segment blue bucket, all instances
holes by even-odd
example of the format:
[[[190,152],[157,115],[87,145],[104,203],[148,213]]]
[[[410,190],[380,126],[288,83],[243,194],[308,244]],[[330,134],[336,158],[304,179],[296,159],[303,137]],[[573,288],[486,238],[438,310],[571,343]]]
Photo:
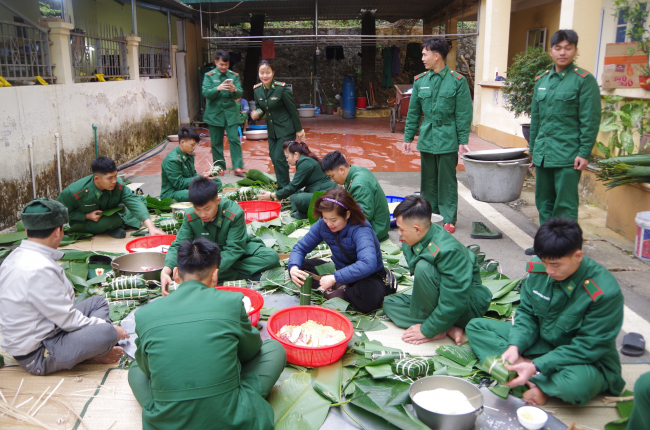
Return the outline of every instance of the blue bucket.
[[[267,125],[250,125],[249,127],[248,125],[247,131],[254,130],[267,130]]]
[[[404,197],[394,196],[386,196],[387,202],[388,203],[392,203],[401,202],[405,200],[405,198]],[[396,224],[396,220],[393,216],[392,211],[390,214],[390,226],[395,228]]]

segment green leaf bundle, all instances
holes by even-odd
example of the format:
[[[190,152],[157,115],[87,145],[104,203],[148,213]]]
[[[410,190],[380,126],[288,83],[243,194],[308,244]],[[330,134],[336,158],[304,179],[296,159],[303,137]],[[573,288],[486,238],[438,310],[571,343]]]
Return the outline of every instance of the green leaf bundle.
[[[505,384],[513,379],[517,376],[517,373],[513,371],[509,371],[505,368],[505,364],[510,365],[510,363],[499,356],[490,356],[486,357],[483,363],[483,368],[487,370],[490,375],[501,384]]]

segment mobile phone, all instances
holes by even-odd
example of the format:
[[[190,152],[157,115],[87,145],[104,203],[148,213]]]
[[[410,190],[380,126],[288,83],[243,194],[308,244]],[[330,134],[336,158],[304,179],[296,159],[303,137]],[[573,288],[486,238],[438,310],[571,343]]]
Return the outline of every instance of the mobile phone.
[[[233,83],[233,79],[227,79],[223,82],[226,84],[232,85]]]

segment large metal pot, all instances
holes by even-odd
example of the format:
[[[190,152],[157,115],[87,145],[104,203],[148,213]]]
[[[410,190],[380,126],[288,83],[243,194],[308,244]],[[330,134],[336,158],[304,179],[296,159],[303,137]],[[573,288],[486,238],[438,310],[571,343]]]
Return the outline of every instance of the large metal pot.
[[[172,214],[175,219],[182,221],[184,217],[184,212],[189,208],[194,206],[191,202],[178,202],[180,203],[175,203],[171,205],[170,206],[172,210]]]
[[[526,175],[528,171],[529,157],[524,157],[513,160],[505,161],[485,161],[472,159],[463,155],[462,158],[468,178],[470,190],[473,198],[479,201],[491,203],[502,203],[514,201],[519,198],[522,190]]]
[[[474,385],[462,379],[449,376],[434,375],[419,379],[410,386],[409,394],[418,419],[434,430],[469,430],[473,428],[479,415],[483,412],[483,397],[479,389]],[[418,392],[438,389],[439,388],[461,391],[469,400],[472,406],[476,408],[474,412],[458,415],[449,415],[432,412],[420,407],[413,399]]]
[[[164,264],[166,254],[157,252],[138,252],[121,256],[114,259],[111,264],[116,276],[143,275],[146,280],[153,280],[160,281],[160,277]],[[143,270],[143,268],[152,268],[156,268],[153,270]]]

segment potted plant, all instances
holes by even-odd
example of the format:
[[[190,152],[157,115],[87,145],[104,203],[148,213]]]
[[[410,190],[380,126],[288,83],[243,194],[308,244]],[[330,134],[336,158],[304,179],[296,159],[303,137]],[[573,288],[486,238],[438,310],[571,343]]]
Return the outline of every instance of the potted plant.
[[[639,0],[614,0],[614,15],[618,18],[623,18],[629,24],[625,34],[632,42],[636,42],[636,48],[631,47],[627,50],[630,57],[638,52],[640,52],[646,55],[648,59],[646,65],[642,67],[642,72],[639,76],[639,82],[641,87],[645,90],[650,90],[650,32],[644,27],[650,11],[648,5],[649,1]]]
[[[635,150],[634,135],[638,134],[641,141],[639,152],[647,146],[647,142],[643,142],[643,137],[650,129],[646,119],[650,114],[650,102],[639,100],[627,100],[622,96],[604,96],[605,104],[601,112],[601,123],[599,128],[599,132],[604,133],[611,132],[612,134],[606,146],[603,142],[597,141],[597,149],[607,158],[618,156],[633,154]]]
[[[530,117],[532,109],[532,103],[536,77],[553,66],[553,62],[549,53],[540,47],[534,47],[520,53],[515,56],[513,64],[507,70],[507,76],[505,80],[504,94],[507,98],[507,104],[503,104],[507,110],[513,112],[516,118],[523,115]],[[530,128],[530,123],[522,124],[522,131],[525,139],[529,142]]]

